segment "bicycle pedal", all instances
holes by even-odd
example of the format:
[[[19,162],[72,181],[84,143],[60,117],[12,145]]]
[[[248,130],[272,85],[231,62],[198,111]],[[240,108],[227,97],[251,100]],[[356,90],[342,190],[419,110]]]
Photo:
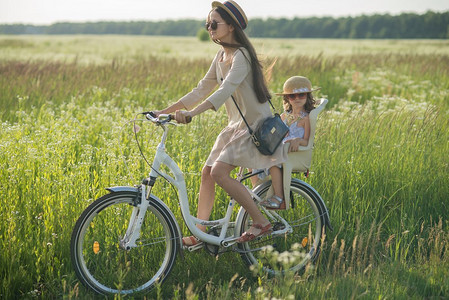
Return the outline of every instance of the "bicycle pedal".
[[[287,228],[283,227],[285,228],[280,228],[276,230],[272,231],[273,232],[269,235],[272,236],[279,236],[288,234],[292,232],[289,228]]]
[[[192,246],[183,246],[183,249],[185,249],[189,251],[190,252],[192,252],[200,249],[203,248],[204,244],[201,242],[197,244]]]
[[[279,231],[285,229],[285,225],[279,222],[276,222],[273,226],[273,232],[275,231]]]

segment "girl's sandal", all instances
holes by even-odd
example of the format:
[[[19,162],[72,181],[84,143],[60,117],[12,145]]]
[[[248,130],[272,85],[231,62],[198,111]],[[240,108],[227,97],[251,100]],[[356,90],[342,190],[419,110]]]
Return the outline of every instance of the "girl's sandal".
[[[189,247],[197,245],[201,243],[203,243],[194,236],[189,236],[187,237],[183,237],[182,239],[182,243],[184,247]]]
[[[275,195],[274,195],[269,198],[259,203],[260,205],[272,210],[282,210],[286,208],[285,200]]]
[[[241,237],[236,241],[239,243],[248,242],[258,237],[261,237],[268,234],[272,232],[272,227],[271,223],[269,223],[265,226],[260,225],[262,224],[254,224],[251,226],[257,229],[260,229],[260,232],[257,234],[250,233],[248,232],[244,232]]]

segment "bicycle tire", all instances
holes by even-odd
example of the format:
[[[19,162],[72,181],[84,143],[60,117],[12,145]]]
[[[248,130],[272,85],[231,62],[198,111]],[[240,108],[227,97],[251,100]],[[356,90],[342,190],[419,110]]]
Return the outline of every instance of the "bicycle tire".
[[[260,267],[266,272],[272,275],[282,274],[286,272],[300,272],[304,270],[309,263],[315,262],[320,253],[321,239],[324,232],[325,224],[325,217],[328,212],[324,210],[324,206],[320,205],[321,197],[309,186],[300,180],[292,179],[290,190],[291,208],[287,210],[276,210],[275,212],[285,219],[292,228],[293,232],[282,235],[270,235],[245,243],[239,245],[242,258],[248,266]],[[248,213],[245,210],[237,232],[240,236],[251,226],[252,221]],[[258,190],[257,195],[263,199],[271,186],[271,182],[267,182]],[[280,223],[272,223],[274,230],[282,229],[283,225]]]
[[[157,284],[162,283],[173,268],[179,247],[177,227],[164,206],[159,201],[150,201],[141,229],[140,237],[137,242],[138,246],[129,250],[124,250],[118,246],[127,229],[131,213],[141,193],[135,192],[123,191],[108,194],[96,200],[82,213],[73,230],[71,241],[71,257],[73,266],[80,281],[87,287],[100,294],[128,294],[149,292]]]

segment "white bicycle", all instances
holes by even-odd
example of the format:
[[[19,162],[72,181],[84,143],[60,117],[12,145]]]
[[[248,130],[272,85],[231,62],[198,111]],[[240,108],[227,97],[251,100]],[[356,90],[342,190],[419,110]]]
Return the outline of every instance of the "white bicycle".
[[[189,230],[204,243],[186,248],[190,252],[202,247],[215,256],[228,251],[234,251],[240,254],[247,265],[260,265],[266,272],[274,274],[289,271],[295,272],[303,270],[307,264],[316,260],[320,252],[320,245],[325,226],[330,227],[329,213],[322,198],[314,188],[303,181],[293,178],[289,186],[289,201],[287,210],[272,211],[261,207],[262,211],[271,222],[274,230],[270,235],[245,243],[236,243],[237,239],[251,226],[252,220],[244,209],[240,208],[234,221],[230,219],[236,203],[231,198],[225,215],[222,219],[207,221],[198,219],[190,213],[186,186],[183,174],[177,164],[166,152],[165,144],[173,118],[170,114],[156,117],[151,113],[145,113],[145,120],[164,130],[156,151],[149,176],[137,187],[122,186],[107,188],[110,193],[96,200],[86,208],[77,221],[72,233],[71,244],[71,259],[78,278],[85,286],[101,294],[127,294],[148,292],[157,284],[161,284],[173,268],[178,252],[183,251],[182,242],[182,233],[174,215],[162,199],[152,193],[152,189],[159,177],[166,179],[177,189],[182,216]],[[300,260],[286,270],[282,265],[269,257],[266,250],[268,245],[278,252],[297,251],[298,244],[304,254]],[[267,181],[253,189],[248,189],[255,201],[262,201],[270,190],[271,182]],[[238,179],[242,181],[253,175],[240,168]],[[209,231],[205,232],[198,229],[196,224],[206,225]],[[161,165],[165,165],[174,177],[161,171]]]

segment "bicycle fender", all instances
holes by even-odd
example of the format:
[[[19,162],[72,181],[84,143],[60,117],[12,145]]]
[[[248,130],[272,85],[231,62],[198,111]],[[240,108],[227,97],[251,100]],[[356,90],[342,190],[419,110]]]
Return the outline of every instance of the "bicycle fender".
[[[139,193],[139,189],[135,187],[127,186],[117,186],[113,187],[109,187],[105,189],[111,193],[122,192],[132,192]]]
[[[153,194],[151,194],[150,197],[150,201],[151,205],[158,207],[166,216],[174,224],[176,232],[176,237],[177,237],[179,241],[179,245],[182,245],[182,237],[180,228],[178,223],[175,217],[172,212],[166,204],[161,200]],[[121,192],[125,192],[140,193],[140,192],[139,188],[135,187],[127,186],[117,186],[113,187],[109,187],[105,189],[111,193]],[[181,249],[182,251],[182,247],[178,247]]]
[[[292,178],[292,182],[295,181],[301,185],[305,186],[306,188],[310,190],[315,197],[313,197],[314,200],[316,204],[320,206],[325,212],[324,217],[325,225],[332,231],[333,231],[333,227],[331,225],[330,220],[329,211],[326,206],[324,201],[319,193],[309,184],[302,180],[296,178]]]

